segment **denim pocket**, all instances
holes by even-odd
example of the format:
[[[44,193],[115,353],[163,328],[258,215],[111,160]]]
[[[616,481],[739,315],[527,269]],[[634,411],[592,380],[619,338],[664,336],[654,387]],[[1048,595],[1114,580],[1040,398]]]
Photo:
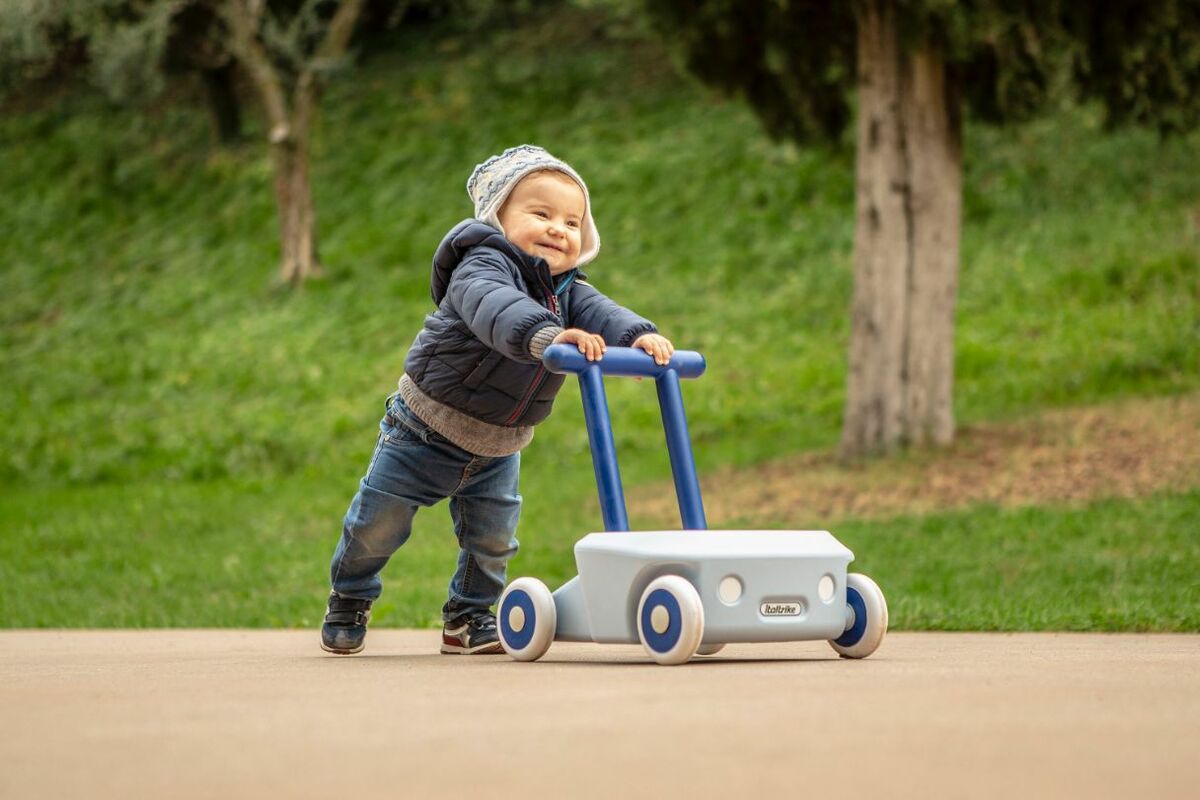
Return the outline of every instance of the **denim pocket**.
[[[404,403],[402,399],[397,397],[382,421],[381,428],[386,443],[399,445],[449,443],[447,439],[435,431],[417,417]]]
[[[426,439],[416,430],[402,422],[390,411],[381,422],[381,433],[385,444],[394,445],[405,445],[424,444]]]

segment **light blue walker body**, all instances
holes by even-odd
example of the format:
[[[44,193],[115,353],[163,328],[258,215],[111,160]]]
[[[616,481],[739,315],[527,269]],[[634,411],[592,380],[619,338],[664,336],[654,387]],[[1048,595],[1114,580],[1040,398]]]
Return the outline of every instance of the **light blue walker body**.
[[[547,349],[543,360],[549,371],[578,374],[606,531],[586,535],[574,546],[578,574],[553,593],[538,579],[520,578],[510,583],[500,599],[497,616],[501,642],[513,659],[530,661],[542,657],[553,640],[640,644],[658,664],[680,664],[697,655],[711,655],[729,642],[827,640],[839,654],[851,658],[863,658],[877,649],[887,629],[887,607],[881,590],[869,578],[846,571],[854,554],[827,531],[708,530],[682,402],[680,378],[698,378],[707,366],[699,352],[679,351],[662,367],[643,351],[610,347],[599,362],[589,362],[572,346],[555,344]],[[655,378],[684,530],[630,532],[603,383],[604,375]]]

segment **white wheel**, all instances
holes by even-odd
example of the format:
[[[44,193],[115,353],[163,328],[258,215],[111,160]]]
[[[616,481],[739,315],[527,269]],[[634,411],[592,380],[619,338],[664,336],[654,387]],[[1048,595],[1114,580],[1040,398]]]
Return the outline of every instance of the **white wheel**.
[[[702,656],[709,656],[714,655],[722,650],[726,645],[722,643],[714,643],[710,644],[701,644],[697,649],[696,654]]]
[[[699,595],[690,582],[678,575],[665,575],[654,580],[647,586],[640,599],[637,615],[638,636],[648,654],[659,664],[672,665],[684,663],[697,652],[704,630],[704,610]]]
[[[862,574],[852,573],[847,575],[846,597],[847,609],[847,626],[841,637],[830,641],[832,648],[845,658],[864,658],[872,654],[879,646],[888,628],[888,609],[883,593],[873,580]]]
[[[525,577],[514,580],[504,591],[498,605],[498,630],[501,643],[505,651],[514,659],[520,661],[534,661],[544,655],[553,640],[556,629],[556,610],[552,594],[543,582],[533,578]]]

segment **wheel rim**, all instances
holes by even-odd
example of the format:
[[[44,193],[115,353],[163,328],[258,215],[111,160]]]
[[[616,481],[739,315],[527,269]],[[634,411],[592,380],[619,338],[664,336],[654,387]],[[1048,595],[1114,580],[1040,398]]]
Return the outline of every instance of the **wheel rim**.
[[[682,616],[678,601],[672,593],[660,588],[652,592],[647,598],[643,606],[640,623],[644,640],[649,648],[659,653],[667,653],[678,643],[682,630],[681,620]],[[655,630],[652,621],[653,613],[656,608],[664,608],[668,615],[668,623],[665,630],[661,633]]]
[[[505,641],[514,650],[521,650],[528,646],[532,640],[536,626],[537,619],[534,605],[532,599],[524,589],[511,591],[503,604],[500,617],[501,631]],[[514,608],[518,608],[524,613],[524,623],[520,631],[513,628],[511,622],[511,614]]]
[[[838,639],[834,640],[835,644],[842,647],[852,647],[862,639],[866,631],[867,625],[867,614],[866,603],[858,590],[852,587],[847,587],[847,603],[854,612],[855,616],[855,621],[851,628],[845,631]]]

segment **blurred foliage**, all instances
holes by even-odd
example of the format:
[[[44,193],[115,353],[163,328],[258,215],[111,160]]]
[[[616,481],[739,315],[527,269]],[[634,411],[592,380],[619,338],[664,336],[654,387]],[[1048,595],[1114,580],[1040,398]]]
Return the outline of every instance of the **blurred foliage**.
[[[518,141],[535,141],[577,164],[592,185],[606,246],[592,276],[601,289],[657,320],[682,346],[708,351],[711,365],[691,425],[706,463],[743,462],[832,441],[843,401],[853,215],[853,162],[763,138],[745,109],[715,101],[677,78],[652,42],[608,39],[589,12],[558,12],[528,26],[432,37],[405,31],[353,82],[334,82],[314,145],[314,170],[329,279],[291,299],[272,294],[265,277],[276,252],[270,161],[258,152],[207,153],[201,116],[185,105],[132,115],[79,93],[32,113],[0,119],[7,169],[0,173],[0,260],[0,358],[9,390],[0,397],[0,478],[8,484],[196,479],[355,470],[360,439],[397,377],[405,350],[428,308],[428,259],[445,229],[471,211],[461,186],[474,163]],[[1135,131],[1104,137],[1096,109],[1067,107],[1051,118],[1009,131],[968,123],[956,410],[963,421],[1135,393],[1185,390],[1198,384],[1196,175],[1193,138],[1165,144]],[[654,408],[644,407],[618,436],[635,460],[659,450]],[[540,439],[572,443],[549,456],[557,465],[571,460],[581,432],[552,419]],[[562,46],[548,51],[520,45],[555,36]],[[634,388],[614,387],[613,397],[623,401]]]
[[[993,122],[1022,121],[1044,107],[1054,80],[1072,62],[1074,86],[1083,98],[1101,100],[1111,120],[1146,124],[1173,131],[1193,130],[1200,113],[1200,0],[1106,0],[1094,3],[1042,2],[1035,0],[896,0],[898,35],[909,47],[926,44],[943,54],[953,90],[961,94],[974,117]],[[656,28],[690,73],[723,92],[744,97],[772,135],[806,142],[814,137],[836,142],[851,118],[851,94],[856,84],[856,4],[812,0],[642,0]]]
[[[1107,110],[1110,124],[1131,123],[1156,127],[1165,134],[1193,130],[1200,124],[1200,3],[1196,0],[1158,0],[1149,3],[1132,0],[1101,0],[1084,4],[1066,4],[1066,22],[1077,43],[1073,59],[1073,73],[1084,99],[1099,99]]]
[[[72,23],[73,16],[81,0],[4,0],[0,5],[0,99],[28,83],[42,80],[83,60],[81,43]]]
[[[851,118],[850,93],[854,85],[855,34],[853,8],[849,3],[826,3],[815,0],[784,2],[773,0],[714,0],[698,4],[681,0],[646,0],[645,5],[658,32],[680,57],[686,69],[706,83],[728,93],[744,96],[771,135],[802,141],[820,136],[836,141]]]
[[[853,3],[826,3],[815,0],[712,0],[699,4],[674,0],[643,0],[661,37],[678,53],[687,69],[706,83],[728,93],[745,97],[770,134],[805,142],[817,138],[838,142],[851,117],[852,93],[856,85],[857,34],[856,9]],[[943,54],[954,91],[962,93],[976,117],[991,121],[1024,119],[1043,102],[1054,67],[1054,52],[1043,40],[1043,31],[1053,19],[1053,8],[1045,3],[979,0],[967,4],[945,0],[901,0],[897,4],[898,36],[911,47],[918,43],[930,44]]]
[[[0,5],[0,97],[51,77],[62,79],[65,71],[83,75],[113,101],[128,105],[156,99],[174,78],[231,64],[228,29],[223,19],[224,0],[4,0]],[[426,28],[454,18],[463,26],[474,26],[491,14],[499,14],[518,4],[515,0],[367,0],[359,42],[369,47],[388,40],[388,35],[402,24]],[[282,66],[302,59],[305,48],[312,46],[337,4],[337,0],[264,0],[267,4],[266,39]]]
[[[449,18],[377,38],[354,80],[330,83],[314,143],[314,168],[326,278],[285,295],[266,278],[277,253],[270,161],[258,148],[211,152],[201,110],[167,102],[135,114],[84,91],[59,93],[29,112],[0,116],[0,377],[0,580],[0,612],[10,625],[314,625],[323,607],[328,559],[411,340],[429,311],[429,261],[443,233],[472,210],[463,187],[474,164],[516,142],[537,142],[572,163],[588,181],[605,247],[589,274],[598,288],[655,320],[678,345],[706,353],[708,374],[683,386],[700,473],[836,443],[844,396],[855,171],[848,155],[768,140],[751,112],[678,77],[657,41],[612,33],[614,23],[596,10],[565,8],[475,31]],[[1165,141],[1138,129],[1105,134],[1101,107],[1064,105],[1028,124],[1000,129],[967,117],[963,247],[956,368],[956,414],[964,423],[1136,395],[1200,390],[1200,176],[1194,168],[1197,133]],[[559,581],[573,573],[572,544],[600,521],[578,392],[569,384],[524,456],[522,549],[513,571]],[[389,567],[378,622],[423,625],[436,619],[457,550],[444,506],[417,515],[417,535]],[[652,386],[614,380],[608,389],[625,483],[670,480]],[[935,580],[934,551],[919,534],[885,545],[913,522],[856,526],[848,538],[878,576],[910,582]],[[988,566],[966,535],[982,524],[991,543],[1042,525],[1044,518],[983,510],[918,528],[963,543],[955,562]],[[1109,513],[1131,518],[1120,530],[1195,530],[1196,498],[1187,497],[1091,516],[1098,537]],[[984,578],[904,609],[906,626],[963,624],[953,610]],[[1113,619],[1146,624],[1145,610]],[[1049,589],[1040,613],[1060,606]],[[1051,528],[1074,525],[1054,511]]]
[[[63,60],[64,53],[74,51],[82,54],[75,65],[86,63],[92,83],[115,101],[126,102],[134,98],[153,97],[164,89],[163,64],[177,16],[187,19],[190,8],[203,6],[203,0],[27,0],[11,0],[2,5],[4,17],[0,19],[0,89],[12,92],[51,73]]]

